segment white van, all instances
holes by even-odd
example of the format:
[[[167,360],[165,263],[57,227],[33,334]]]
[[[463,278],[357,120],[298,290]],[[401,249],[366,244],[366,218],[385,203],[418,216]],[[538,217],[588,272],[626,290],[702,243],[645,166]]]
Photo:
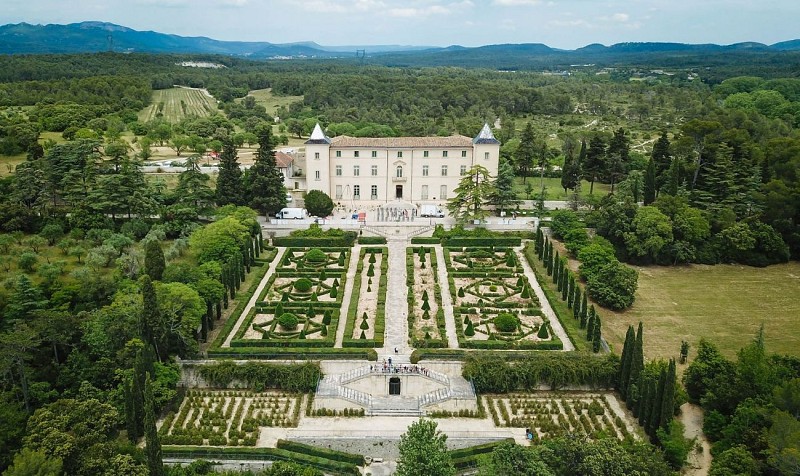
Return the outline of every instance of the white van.
[[[444,216],[442,209],[435,205],[431,204],[425,204],[420,206],[420,217],[429,218],[427,217],[443,218]]]
[[[302,219],[307,217],[307,213],[305,209],[301,208],[283,208],[274,216],[279,219]]]

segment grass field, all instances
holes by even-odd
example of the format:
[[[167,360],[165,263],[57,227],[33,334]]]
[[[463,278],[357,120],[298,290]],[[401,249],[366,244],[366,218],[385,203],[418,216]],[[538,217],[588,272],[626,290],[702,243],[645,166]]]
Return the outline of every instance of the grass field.
[[[273,94],[271,88],[266,89],[249,91],[249,96],[253,96],[255,99],[257,104],[264,106],[268,114],[272,116],[276,116],[277,110],[280,106],[288,107],[290,104],[304,100],[302,96],[278,96]]]
[[[561,182],[560,178],[544,178],[544,182],[546,190],[546,200],[568,200],[572,193],[571,189],[565,196],[563,188],[561,188]],[[514,182],[514,189],[519,199],[525,200],[529,199],[525,191],[527,186],[523,181],[523,177],[515,177]],[[531,185],[533,189],[532,194],[530,199],[536,199],[541,189],[541,179],[538,177],[527,177],[527,183]],[[610,185],[595,182],[594,187],[593,194],[598,197],[606,196],[610,191]],[[589,196],[590,183],[584,180],[581,185],[581,197]]]
[[[647,358],[661,358],[678,357],[681,341],[686,340],[691,344],[690,359],[694,358],[699,340],[702,336],[715,343],[727,357],[734,357],[737,351],[751,340],[762,323],[764,323],[767,351],[800,356],[800,299],[800,262],[792,262],[763,268],[755,268],[737,265],[666,267],[651,267],[639,268],[639,285],[634,306],[624,313],[615,313],[603,310],[603,334],[617,353],[621,351],[628,324],[636,326],[641,320],[645,327],[645,354]]]
[[[179,122],[186,117],[203,117],[212,115],[218,110],[216,100],[208,95],[203,90],[186,88],[174,88],[170,89],[153,91],[152,104],[138,113],[139,120],[144,122],[163,117],[167,121],[173,123]]]

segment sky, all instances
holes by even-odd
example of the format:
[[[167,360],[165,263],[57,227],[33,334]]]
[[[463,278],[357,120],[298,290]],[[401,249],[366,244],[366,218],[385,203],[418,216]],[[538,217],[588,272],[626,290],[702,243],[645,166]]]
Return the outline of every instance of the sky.
[[[350,45],[379,45],[474,46],[505,43],[543,43],[556,48],[572,49],[594,43],[642,42],[646,41],[726,44],[748,41],[770,44],[800,37],[800,1],[795,0],[229,0],[0,0],[0,24],[25,22],[35,24],[105,21],[140,30],[149,30],[186,36],[205,36],[222,40],[261,41],[280,43],[311,41],[327,46]]]

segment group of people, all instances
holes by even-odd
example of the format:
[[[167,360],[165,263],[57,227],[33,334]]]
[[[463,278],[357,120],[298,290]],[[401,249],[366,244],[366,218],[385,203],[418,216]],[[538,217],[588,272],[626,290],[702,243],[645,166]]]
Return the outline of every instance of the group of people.
[[[370,365],[370,372],[375,373],[414,374],[419,374],[425,376],[429,376],[431,372],[427,369],[418,365],[402,364],[404,365],[393,365],[390,357],[388,360],[384,359],[382,364]]]

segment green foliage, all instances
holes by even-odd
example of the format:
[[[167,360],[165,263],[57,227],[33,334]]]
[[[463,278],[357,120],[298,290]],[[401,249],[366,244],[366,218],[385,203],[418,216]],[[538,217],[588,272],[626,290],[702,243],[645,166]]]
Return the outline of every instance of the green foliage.
[[[44,451],[33,451],[28,448],[24,448],[14,456],[13,464],[2,474],[5,476],[61,476],[63,464],[60,457],[47,455]]]
[[[447,436],[437,430],[437,423],[432,420],[422,419],[411,424],[406,432],[401,437],[399,445],[400,458],[399,458],[396,472],[397,476],[415,476],[419,475],[442,476],[451,476],[455,474],[455,469],[446,446]]]
[[[161,247],[161,243],[157,240],[147,240],[145,243],[145,272],[152,280],[157,281],[162,279],[166,265],[165,257]]]
[[[678,470],[686,463],[688,455],[694,446],[693,441],[684,437],[684,425],[678,420],[671,419],[668,424],[668,430],[659,429],[657,434],[659,442],[664,451],[664,457],[673,469]]]
[[[190,246],[198,256],[198,261],[202,263],[210,261],[225,263],[241,253],[241,249],[249,240],[249,229],[234,217],[225,217],[196,230],[190,237]]]
[[[307,278],[299,278],[294,282],[293,287],[297,292],[303,293],[307,293],[312,290],[313,285],[312,281]]]
[[[503,332],[512,332],[516,331],[519,324],[519,321],[515,315],[508,313],[502,313],[494,318],[493,322],[498,331]]]
[[[612,261],[599,269],[597,273],[587,284],[587,293],[594,301],[603,306],[613,310],[621,310],[631,306],[635,298],[635,294],[638,284],[638,271],[617,261]]]
[[[474,337],[475,333],[474,327],[471,320],[468,320],[464,332],[465,336],[470,337]]]
[[[327,259],[327,254],[318,248],[312,248],[305,254],[304,259],[305,261],[310,263],[317,264],[324,263]]]
[[[215,386],[222,387],[229,387],[235,380],[258,391],[268,388],[283,389],[292,392],[311,392],[315,390],[318,381],[321,376],[321,371],[318,363],[288,364],[273,364],[254,362],[249,362],[239,365],[231,361],[224,360],[213,364],[199,366],[198,370],[203,378]]]
[[[318,190],[311,190],[305,195],[304,199],[305,207],[310,215],[320,217],[329,217],[334,207],[334,203],[330,196],[323,192]]]
[[[296,315],[289,313],[284,313],[277,318],[278,325],[287,330],[293,330],[297,328],[299,321]]]

